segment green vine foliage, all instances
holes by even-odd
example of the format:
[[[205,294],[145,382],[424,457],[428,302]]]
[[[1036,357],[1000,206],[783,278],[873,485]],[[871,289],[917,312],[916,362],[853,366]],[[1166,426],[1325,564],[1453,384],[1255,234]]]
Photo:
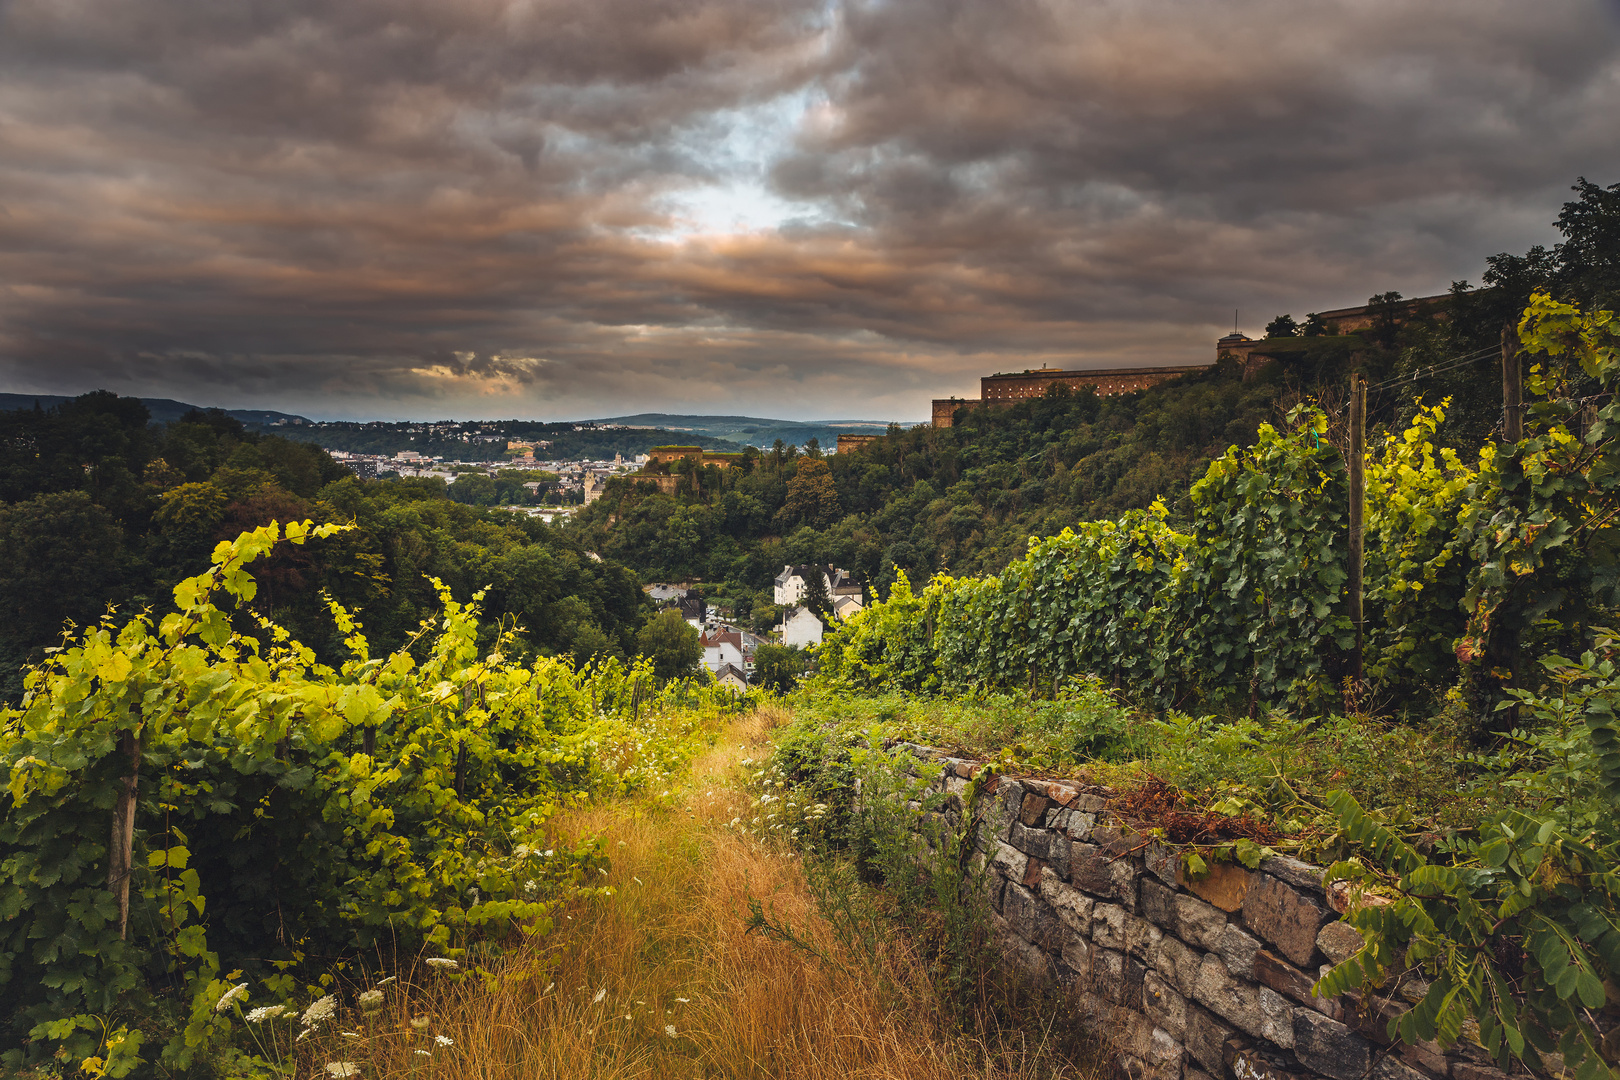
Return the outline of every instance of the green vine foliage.
[[[857,613],[824,638],[817,652],[825,672],[860,689],[888,688],[925,693],[940,690],[944,681],[933,636],[945,600],[955,588],[956,581],[945,574],[937,575],[920,591],[915,591],[902,569],[888,599]]]
[[[1470,500],[1479,476],[1452,448],[1435,449],[1436,430],[1444,421],[1449,401],[1419,410],[1407,431],[1386,436],[1369,454],[1366,469],[1366,675],[1375,687],[1396,691],[1447,684],[1456,677],[1456,663],[1452,647],[1467,627],[1463,604],[1472,563],[1469,554],[1475,510]]]
[[[210,571],[175,587],[176,611],[155,622],[144,614],[91,627],[28,673],[22,706],[0,713],[0,777],[7,795],[0,831],[0,1013],[8,1070],[56,1057],[119,1077],[138,1067],[149,1044],[167,1070],[185,1070],[230,1039],[231,1016],[214,1008],[234,977],[244,974],[271,1003],[295,997],[299,975],[361,950],[428,950],[456,959],[469,929],[511,923],[542,934],[560,897],[587,886],[604,857],[592,841],[571,850],[540,850],[541,827],[557,807],[590,791],[656,782],[674,766],[675,742],[648,739],[646,718],[728,708],[715,692],[676,681],[659,689],[646,662],[627,668],[613,661],[578,671],[561,659],[520,666],[504,657],[513,627],[480,656],[476,602],[461,605],[436,581],[443,607],[399,652],[375,657],[351,613],[331,604],[349,658],[332,667],[248,607],[257,589],[247,567],[275,547],[341,531],[304,522],[265,526],[217,546]],[[112,818],[130,776],[136,784],[126,933],[120,934],[118,887],[108,879],[116,844]]]
[[[1517,674],[1517,657],[1524,650],[1579,647],[1573,639],[1620,607],[1620,397],[1620,324],[1610,311],[1587,313],[1539,293],[1533,296],[1518,329],[1526,353],[1545,358],[1531,367],[1527,385],[1534,397],[1526,409],[1525,437],[1516,444],[1500,444],[1484,453],[1472,497],[1471,556],[1475,567],[1464,602],[1470,616],[1467,635],[1459,647],[1462,658],[1491,664],[1505,681]]]
[[[1328,423],[1320,410],[1298,407],[1290,414],[1286,433],[1262,424],[1252,448],[1230,448],[1192,488],[1193,534],[1185,554],[1185,569],[1176,575],[1160,601],[1162,629],[1155,652],[1164,674],[1211,703],[1246,701],[1251,714],[1263,703],[1313,705],[1334,695],[1342,651],[1355,643],[1342,592],[1347,576],[1343,526],[1348,502],[1346,471],[1341,454],[1322,439]]]
[[[857,686],[933,690],[1055,685],[1071,675],[1096,676],[1165,704],[1190,700],[1258,705],[1315,702],[1333,692],[1334,667],[1351,634],[1342,594],[1345,577],[1342,524],[1347,496],[1344,467],[1338,453],[1321,439],[1327,420],[1318,410],[1301,408],[1291,414],[1286,431],[1263,425],[1253,448],[1230,450],[1190,492],[1195,514],[1190,534],[1169,527],[1163,505],[1128,513],[1116,521],[1089,522],[1032,545],[998,577],[959,580],[939,575],[917,596],[907,587],[855,616],[824,640],[819,653],[825,675]]]
[[[1478,1025],[1478,1041],[1504,1066],[1516,1058],[1535,1070],[1547,1067],[1546,1055],[1558,1054],[1579,1080],[1612,1080],[1620,1047],[1601,1038],[1592,1016],[1615,1001],[1614,988],[1620,967],[1620,823],[1620,681],[1609,642],[1573,661],[1556,656],[1543,659],[1554,689],[1545,695],[1515,690],[1520,706],[1548,731],[1575,731],[1585,747],[1573,768],[1544,770],[1540,804],[1502,810],[1482,825],[1477,840],[1463,841],[1431,860],[1342,791],[1327,797],[1347,838],[1362,845],[1368,857],[1333,864],[1324,880],[1355,882],[1349,918],[1365,938],[1365,946],[1318,982],[1317,993],[1329,996],[1352,990],[1373,991],[1403,967],[1420,968],[1431,981],[1422,1000],[1390,1022],[1390,1035],[1409,1043],[1435,1039],[1444,1047],[1459,1041],[1470,1018]]]
[[[1070,676],[1085,674],[1137,686],[1152,678],[1155,629],[1151,617],[1156,599],[1177,570],[1187,539],[1165,524],[1165,507],[1157,502],[1150,510],[1129,512],[1117,521],[1089,522],[1032,544],[1026,557],[1011,564],[999,578],[964,579],[950,591],[935,640],[942,670],[952,673],[953,682],[995,686],[1015,683],[1021,674],[1032,683],[1058,683]]]
[[[1460,840],[1434,858],[1425,856],[1341,791],[1328,799],[1347,837],[1362,844],[1368,857],[1334,864],[1326,880],[1348,880],[1375,894],[1350,916],[1367,944],[1317,984],[1323,995],[1377,987],[1399,964],[1422,969],[1432,980],[1423,1000],[1391,1022],[1391,1034],[1409,1042],[1430,1038],[1449,1046],[1475,1021],[1480,1042],[1505,1065],[1515,1058],[1535,1069],[1561,1063],[1582,1080],[1615,1077],[1620,1051],[1614,1032],[1602,1038],[1594,1015],[1620,1003],[1620,734],[1620,681],[1612,633],[1602,626],[1620,605],[1616,561],[1620,507],[1620,450],[1615,424],[1620,417],[1620,328],[1609,311],[1589,314],[1538,293],[1525,312],[1517,333],[1532,358],[1524,439],[1487,448],[1473,477],[1451,462],[1443,485],[1427,487],[1431,505],[1454,509],[1455,529],[1435,528],[1394,576],[1427,583],[1422,567],[1434,567],[1443,593],[1456,588],[1458,562],[1467,566],[1461,609],[1468,622],[1455,648],[1464,664],[1483,666],[1504,688],[1498,711],[1514,710],[1522,724],[1506,736],[1510,747],[1478,761],[1498,792],[1476,838]],[[1558,645],[1590,642],[1576,661],[1558,654]],[[1524,669],[1521,657],[1538,653],[1545,678]]]

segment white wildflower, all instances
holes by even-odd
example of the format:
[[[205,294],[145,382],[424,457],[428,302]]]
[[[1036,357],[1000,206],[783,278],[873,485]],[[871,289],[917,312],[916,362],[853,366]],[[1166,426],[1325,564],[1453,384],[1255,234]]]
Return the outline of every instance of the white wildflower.
[[[453,1046],[453,1039],[441,1034],[435,1036],[435,1043],[440,1046],[446,1047]]]
[[[375,986],[379,988],[391,984],[397,980],[397,976],[389,976],[377,982]]]
[[[689,1003],[689,999],[678,997],[673,1000],[679,1003]]]
[[[313,1002],[306,1010],[301,1018],[302,1023],[307,1027],[314,1027],[320,1023],[331,1019],[335,1014],[337,1006],[336,998],[329,994]]]
[[[296,1043],[302,1041],[316,1030],[312,1027],[304,1027],[295,1040]]]
[[[419,1049],[414,1051],[415,1055],[432,1057],[429,1051]]]
[[[326,1064],[325,1069],[331,1076],[340,1080],[358,1076],[360,1072],[359,1067],[351,1062],[331,1062]]]
[[[548,849],[543,853],[545,858],[549,858],[553,857],[554,853],[554,849]]]
[[[429,1015],[419,1015],[421,1016],[412,1017],[409,1022],[412,1028],[419,1031],[424,1030],[431,1024],[433,1018]]]
[[[672,1037],[676,1036],[676,1028],[671,1024],[665,1024],[664,1030],[666,1035]]]
[[[246,1014],[246,1021],[253,1023],[258,1023],[268,1020],[278,1018],[287,1013],[289,1008],[285,1005],[273,1005],[254,1009]]]
[[[552,991],[556,985],[554,981],[550,982],[543,993],[548,993]]]
[[[425,963],[430,967],[446,970],[459,970],[459,963],[453,959],[438,957],[426,958]]]
[[[361,1038],[360,1033],[348,1031],[340,1031],[340,1035],[347,1038]]]
[[[248,984],[244,982],[226,991],[217,1002],[215,1008],[216,1013],[223,1013],[235,1002],[246,998]]]
[[[598,991],[593,1000],[593,1004],[602,1002],[606,995],[606,990],[605,987]]]
[[[379,989],[373,989],[361,993],[357,999],[357,1003],[364,1012],[373,1012],[380,1009],[384,1001],[384,993]]]

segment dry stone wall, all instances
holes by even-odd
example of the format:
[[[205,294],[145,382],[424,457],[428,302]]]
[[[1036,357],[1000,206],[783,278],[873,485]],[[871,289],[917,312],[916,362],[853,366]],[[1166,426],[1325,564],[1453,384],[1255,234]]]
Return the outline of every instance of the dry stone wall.
[[[977,869],[984,874],[1002,956],[1027,979],[1066,990],[1095,1029],[1115,1042],[1120,1069],[1129,1076],[1175,1080],[1321,1078],[1333,1080],[1501,1080],[1505,1076],[1466,1038],[1448,1053],[1433,1045],[1394,1045],[1385,1035],[1388,1020],[1421,998],[1427,987],[1415,973],[1406,973],[1375,994],[1316,998],[1311,989],[1326,967],[1351,955],[1361,944],[1360,934],[1341,918],[1349,895],[1323,890],[1321,868],[1286,856],[1267,859],[1257,870],[1217,863],[1202,880],[1187,880],[1176,852],[1112,822],[1109,789],[1064,781],[1000,777],[986,785],[975,808]],[[930,783],[946,796],[937,812],[951,829],[961,829],[964,796],[979,764],[907,745],[919,760],[935,760],[945,768]]]

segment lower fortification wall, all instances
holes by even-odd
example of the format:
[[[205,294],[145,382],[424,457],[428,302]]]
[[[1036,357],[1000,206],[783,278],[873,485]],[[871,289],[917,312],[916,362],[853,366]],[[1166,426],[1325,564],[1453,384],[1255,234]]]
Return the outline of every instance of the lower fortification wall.
[[[1219,863],[1200,881],[1187,880],[1176,851],[1110,822],[1111,789],[1065,781],[1000,777],[986,785],[975,808],[977,868],[985,872],[994,927],[1004,961],[1030,980],[1066,990],[1092,1029],[1112,1040],[1124,1075],[1175,1080],[1321,1078],[1336,1080],[1503,1080],[1505,1075],[1467,1038],[1446,1053],[1436,1045],[1392,1045],[1385,1033],[1388,1020],[1422,997],[1428,986],[1413,972],[1395,979],[1378,994],[1314,998],[1311,987],[1327,966],[1352,954],[1362,944],[1359,933],[1341,918],[1348,892],[1323,890],[1321,868],[1289,857],[1270,858],[1256,871]],[[945,767],[930,783],[947,797],[937,812],[953,830],[961,828],[964,794],[979,765],[908,744],[911,754]]]

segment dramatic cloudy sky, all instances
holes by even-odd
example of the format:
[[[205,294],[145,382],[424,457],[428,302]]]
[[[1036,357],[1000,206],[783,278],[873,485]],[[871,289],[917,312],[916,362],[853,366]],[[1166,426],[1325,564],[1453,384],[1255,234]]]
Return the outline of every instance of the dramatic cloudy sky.
[[[1620,5],[1614,0],[206,0],[0,0],[0,390],[77,393],[94,387],[222,405],[284,408],[317,417],[597,416],[647,410],[809,417],[922,419],[930,397],[975,392],[979,373],[1028,367],[1202,362],[1238,307],[1251,333],[1271,316],[1361,303],[1374,290],[1428,295],[1480,272],[1484,255],[1555,239],[1550,223],[1577,174],[1606,185],[1620,179]]]

